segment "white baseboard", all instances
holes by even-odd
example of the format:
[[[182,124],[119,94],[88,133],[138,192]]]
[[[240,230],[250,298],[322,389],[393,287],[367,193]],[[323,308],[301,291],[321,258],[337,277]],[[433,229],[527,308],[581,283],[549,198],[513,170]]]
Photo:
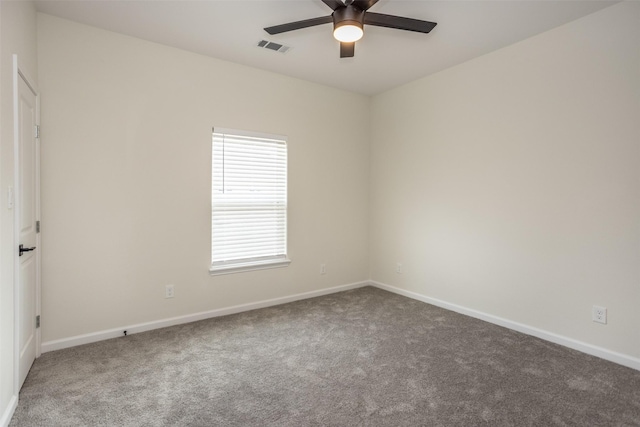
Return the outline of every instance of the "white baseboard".
[[[375,281],[363,281],[304,293],[202,312],[155,321],[121,327],[42,343],[41,348],[43,353],[122,336],[125,329],[128,335],[166,327],[257,309],[320,296],[357,288],[369,285],[472,317],[533,336],[638,370],[640,370],[640,359],[543,330],[496,316],[399,288]],[[17,402],[17,398],[7,410],[0,422],[0,426],[4,427],[3,422],[8,413],[13,414]]]
[[[111,329],[57,340],[48,341],[41,344],[41,349],[42,353],[53,351],[90,343],[123,336],[123,331],[126,330],[128,335],[147,331],[206,319],[238,313],[251,310],[273,306],[334,293],[366,286],[370,285],[370,281],[363,281],[319,290],[266,300],[186,315]]]
[[[8,426],[17,407],[18,400],[18,396],[13,395],[7,406],[2,414],[0,418],[0,427],[6,427]]]
[[[370,284],[381,289],[417,300],[491,323],[567,347],[591,355],[634,369],[640,370],[640,359],[583,342],[547,331],[489,314],[448,302],[433,298],[375,281],[371,281]]]

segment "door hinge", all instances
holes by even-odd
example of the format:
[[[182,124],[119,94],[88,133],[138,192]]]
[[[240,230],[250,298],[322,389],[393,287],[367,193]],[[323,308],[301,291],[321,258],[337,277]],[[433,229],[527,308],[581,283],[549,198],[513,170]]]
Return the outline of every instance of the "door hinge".
[[[36,229],[36,233],[40,233],[40,221],[38,221],[40,220],[36,221],[35,227]]]
[[[35,138],[39,139],[40,137],[40,125],[35,125]]]
[[[40,326],[41,321],[40,320],[40,315],[37,315],[36,318],[36,328],[39,328]]]

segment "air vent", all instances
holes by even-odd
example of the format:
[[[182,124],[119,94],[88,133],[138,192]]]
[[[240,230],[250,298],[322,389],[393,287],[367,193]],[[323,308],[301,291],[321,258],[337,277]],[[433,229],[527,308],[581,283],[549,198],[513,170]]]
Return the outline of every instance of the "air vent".
[[[291,47],[283,45],[278,43],[272,42],[266,40],[262,40],[256,44],[258,47],[271,50],[282,53],[285,53],[291,49]]]

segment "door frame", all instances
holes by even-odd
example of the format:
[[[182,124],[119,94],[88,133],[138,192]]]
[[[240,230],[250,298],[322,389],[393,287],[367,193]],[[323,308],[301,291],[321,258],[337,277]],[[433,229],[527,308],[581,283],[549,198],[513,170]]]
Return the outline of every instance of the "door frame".
[[[40,126],[40,94],[34,80],[30,78],[19,62],[18,55],[13,54],[13,110],[14,144],[14,232],[13,238],[14,248],[13,254],[14,262],[14,385],[15,395],[19,396],[20,386],[19,382],[20,372],[19,360],[20,356],[20,322],[21,308],[19,303],[20,299],[20,264],[18,252],[19,238],[21,226],[21,201],[22,197],[21,190],[20,144],[19,99],[19,82],[21,78],[34,94],[36,101],[36,125]],[[41,315],[41,240],[40,233],[36,233],[36,245],[37,249],[34,254],[36,258],[36,287],[35,291],[36,305],[36,315]],[[35,146],[36,166],[36,218],[41,219],[40,208],[40,138],[37,138]],[[41,355],[41,328],[36,328],[36,358]]]

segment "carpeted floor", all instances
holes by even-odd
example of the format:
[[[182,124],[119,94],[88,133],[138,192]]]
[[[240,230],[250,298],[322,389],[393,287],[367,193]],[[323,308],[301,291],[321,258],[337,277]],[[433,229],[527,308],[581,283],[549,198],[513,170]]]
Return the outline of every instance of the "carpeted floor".
[[[359,289],[273,307],[148,332],[44,354],[35,363],[21,391],[19,404],[10,426],[431,426],[523,425],[640,426],[640,372],[478,320],[371,287]]]

